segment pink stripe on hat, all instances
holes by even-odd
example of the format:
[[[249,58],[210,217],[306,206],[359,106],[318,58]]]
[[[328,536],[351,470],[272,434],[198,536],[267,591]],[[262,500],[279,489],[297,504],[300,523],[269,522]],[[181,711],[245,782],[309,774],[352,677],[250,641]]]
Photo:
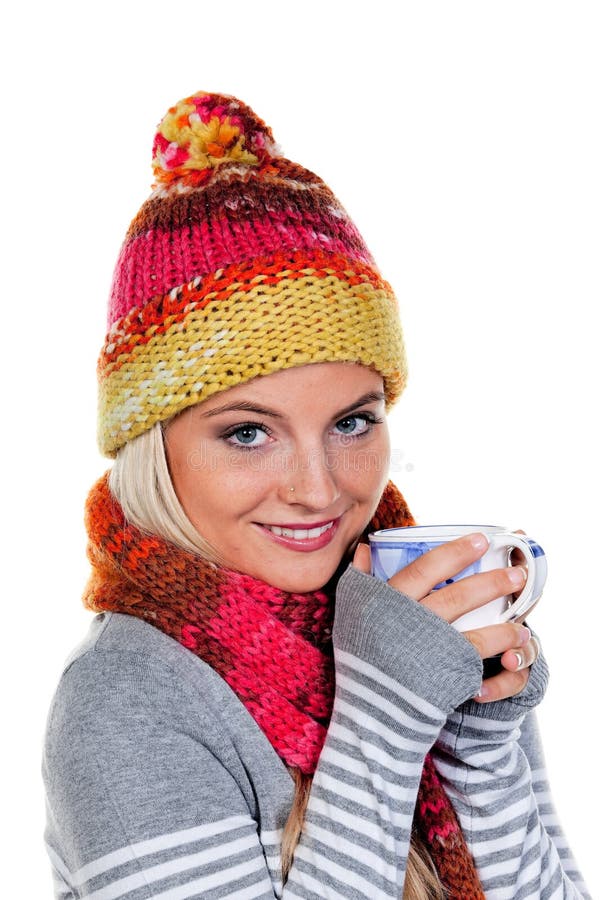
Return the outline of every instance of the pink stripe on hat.
[[[355,226],[347,219],[337,221],[335,234],[320,215],[305,215],[303,219],[291,222],[289,215],[273,214],[250,220],[218,216],[200,224],[166,230],[150,230],[123,244],[116,268],[109,301],[108,328],[133,308],[142,306],[154,297],[231,264],[247,262],[253,258],[286,248],[312,250],[317,248],[341,254],[364,263],[372,264],[372,259]]]

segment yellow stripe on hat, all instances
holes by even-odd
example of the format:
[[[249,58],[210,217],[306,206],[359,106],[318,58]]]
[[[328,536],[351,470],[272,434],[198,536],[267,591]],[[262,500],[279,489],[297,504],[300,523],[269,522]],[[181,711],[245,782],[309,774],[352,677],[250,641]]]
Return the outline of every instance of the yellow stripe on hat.
[[[405,385],[407,370],[403,339],[394,296],[389,287],[378,287],[367,281],[354,284],[334,274],[278,279],[276,284],[258,283],[249,290],[233,291],[227,299],[197,307],[190,303],[189,313],[166,329],[133,346],[106,369],[100,383],[99,414],[99,442],[101,451],[111,457],[124,443],[161,421],[220,391],[257,377],[300,365],[322,362],[354,362],[376,369],[383,377],[388,409],[395,401]]]

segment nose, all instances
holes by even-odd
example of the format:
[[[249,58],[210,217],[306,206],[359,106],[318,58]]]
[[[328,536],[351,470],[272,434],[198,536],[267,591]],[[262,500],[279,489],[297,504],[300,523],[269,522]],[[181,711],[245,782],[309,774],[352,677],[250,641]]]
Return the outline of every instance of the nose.
[[[326,509],[334,504],[341,494],[336,477],[335,459],[329,460],[323,448],[295,454],[290,460],[290,464],[283,473],[280,485],[280,498],[287,503],[299,504],[314,510]]]

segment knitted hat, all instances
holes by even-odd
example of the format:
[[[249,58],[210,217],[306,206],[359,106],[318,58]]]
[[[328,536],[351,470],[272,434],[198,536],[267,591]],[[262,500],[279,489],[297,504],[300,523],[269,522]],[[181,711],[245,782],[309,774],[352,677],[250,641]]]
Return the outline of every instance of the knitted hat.
[[[160,124],[153,145],[154,190],[131,224],[117,262],[110,294],[107,337],[98,364],[99,392],[99,447],[111,458],[129,440],[180,411],[236,384],[290,367],[319,362],[356,362],[375,369],[383,377],[388,408],[398,397],[406,381],[406,363],[396,300],[390,286],[383,280],[359,232],[327,185],[316,175],[283,157],[268,126],[245,104],[230,96],[200,92],[171,108]]]

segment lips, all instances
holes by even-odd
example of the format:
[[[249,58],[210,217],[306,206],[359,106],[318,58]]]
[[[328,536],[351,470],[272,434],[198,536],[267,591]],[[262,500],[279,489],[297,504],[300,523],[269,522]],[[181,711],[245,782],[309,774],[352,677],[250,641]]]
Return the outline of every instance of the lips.
[[[255,523],[256,525],[267,538],[291,549],[306,552],[320,549],[330,543],[337,530],[340,518],[316,524],[304,525],[270,525]]]
[[[317,537],[329,530],[334,524],[333,520],[323,525],[312,526],[309,528],[303,528],[288,526],[264,525],[263,527],[267,528],[273,533],[277,535],[292,538],[295,540],[304,540]]]

